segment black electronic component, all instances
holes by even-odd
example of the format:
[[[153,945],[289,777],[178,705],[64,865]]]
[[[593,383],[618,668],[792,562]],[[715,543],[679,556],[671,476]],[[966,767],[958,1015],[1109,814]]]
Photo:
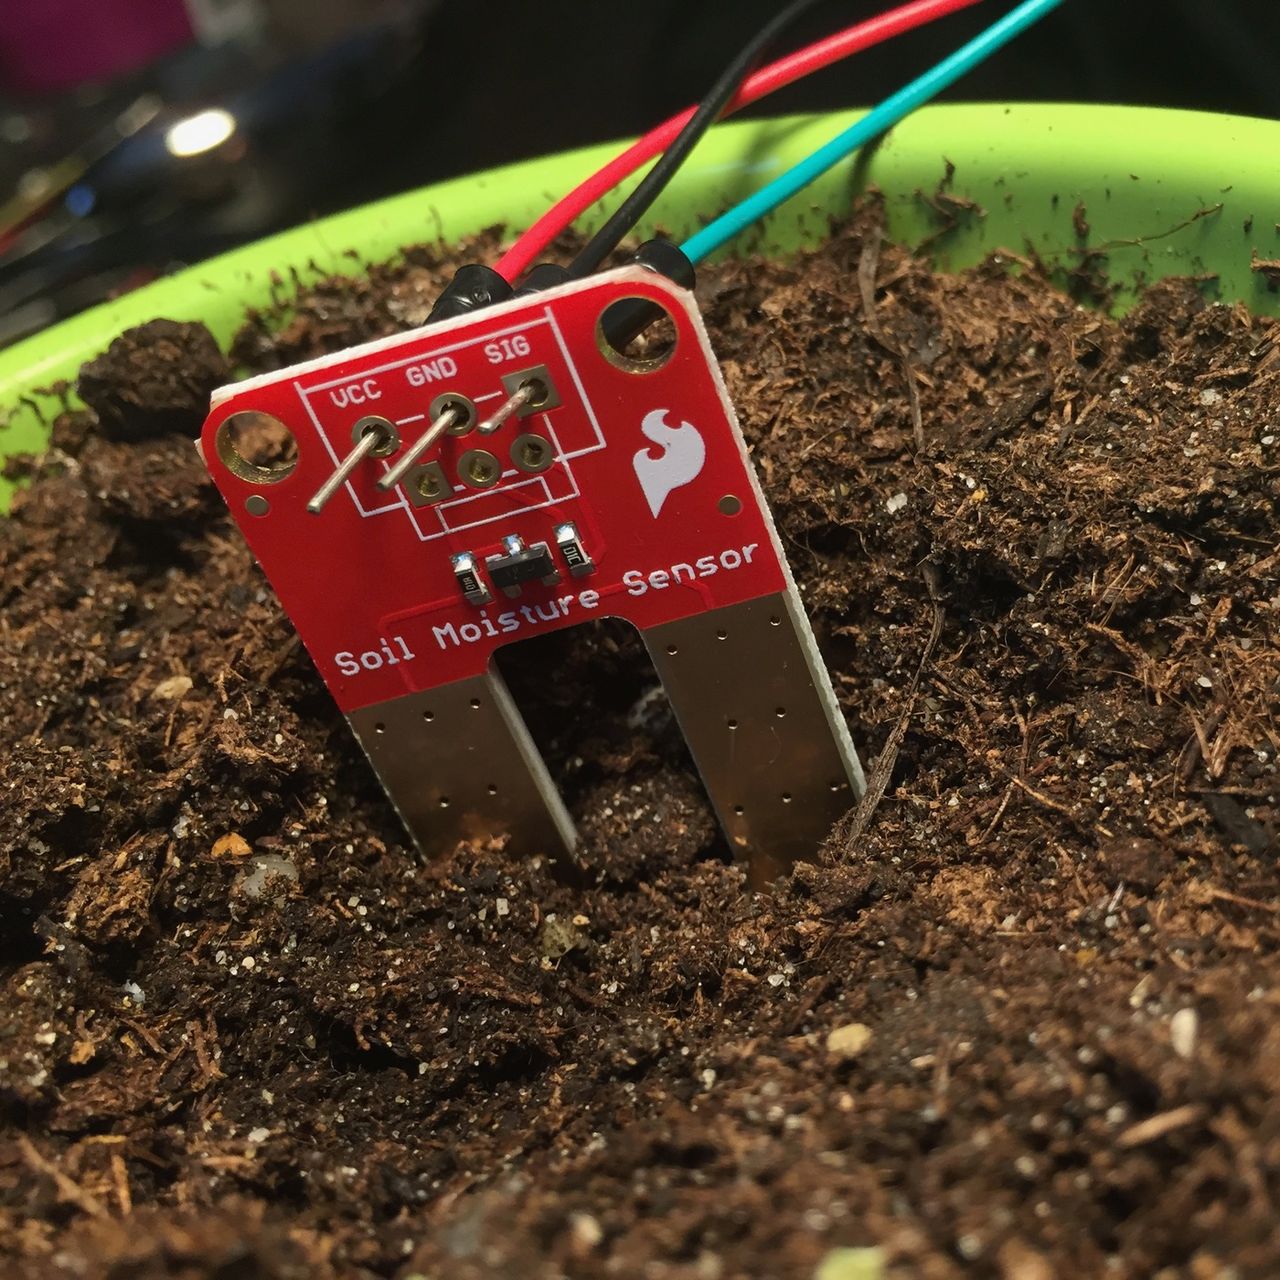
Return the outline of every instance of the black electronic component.
[[[541,541],[528,547],[520,537],[511,534],[503,539],[504,554],[486,557],[485,566],[494,585],[510,598],[519,597],[526,582],[538,581],[545,585],[554,585],[561,577],[547,544]]]
[[[486,604],[492,599],[492,595],[482,579],[474,557],[471,553],[460,553],[452,556],[453,569],[464,598],[470,603],[477,605]]]
[[[576,525],[571,522],[566,522],[556,527],[554,534],[557,546],[572,576],[579,577],[592,573],[595,569],[594,563],[582,544]]]

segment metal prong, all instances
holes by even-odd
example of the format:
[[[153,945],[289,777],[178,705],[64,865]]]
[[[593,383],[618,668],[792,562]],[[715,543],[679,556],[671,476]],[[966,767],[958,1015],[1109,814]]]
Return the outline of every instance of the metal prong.
[[[428,427],[421,437],[407,448],[397,461],[377,482],[377,488],[385,491],[390,490],[401,480],[423,454],[441,439],[462,413],[459,409],[453,407],[445,409]]]
[[[309,501],[305,510],[312,514],[318,514],[366,457],[376,452],[385,445],[388,439],[388,432],[375,423],[369,423],[363,430],[351,451],[345,456],[336,469]]]
[[[480,423],[477,428],[477,434],[489,434],[497,430],[508,419],[536,397],[542,389],[536,380],[530,379],[520,385],[488,419]]]

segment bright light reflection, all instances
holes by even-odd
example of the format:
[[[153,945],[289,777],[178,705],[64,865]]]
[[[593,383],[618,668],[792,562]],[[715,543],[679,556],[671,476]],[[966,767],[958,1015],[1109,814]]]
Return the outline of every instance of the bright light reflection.
[[[213,107],[176,122],[166,132],[166,147],[173,156],[181,158],[190,157],[210,151],[225,142],[236,130],[236,119],[226,110]]]

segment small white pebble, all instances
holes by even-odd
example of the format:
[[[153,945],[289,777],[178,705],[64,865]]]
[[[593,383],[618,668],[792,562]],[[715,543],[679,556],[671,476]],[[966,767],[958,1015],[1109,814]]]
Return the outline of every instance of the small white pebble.
[[[506,898],[500,897],[496,899],[495,909],[497,917],[506,917],[509,913],[509,903]]]
[[[604,1238],[604,1232],[598,1221],[592,1216],[586,1213],[579,1212],[570,1215],[570,1229],[575,1247],[583,1252],[593,1250]]]
[[[1194,1052],[1198,1031],[1198,1015],[1194,1009],[1188,1007],[1180,1010],[1174,1014],[1170,1021],[1170,1038],[1173,1049],[1182,1059],[1189,1059]]]
[[[252,1144],[258,1144],[266,1140],[270,1135],[270,1129],[263,1127],[259,1127],[252,1130],[248,1135],[248,1141]]]
[[[246,956],[241,963],[243,968],[247,971],[251,970],[255,967],[256,962],[253,956]]]
[[[895,514],[907,505],[908,499],[905,493],[899,492],[890,497],[886,502],[886,509],[889,514]]]

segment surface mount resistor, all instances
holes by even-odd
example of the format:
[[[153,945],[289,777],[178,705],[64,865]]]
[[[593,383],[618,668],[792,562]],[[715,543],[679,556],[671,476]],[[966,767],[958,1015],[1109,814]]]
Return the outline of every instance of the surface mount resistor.
[[[594,563],[586,551],[579,536],[577,528],[571,521],[558,525],[555,529],[554,534],[557,545],[572,577],[580,577],[594,572]]]
[[[464,598],[470,603],[476,605],[484,605],[491,601],[492,595],[482,579],[474,557],[471,553],[459,553],[452,556],[453,570]]]

